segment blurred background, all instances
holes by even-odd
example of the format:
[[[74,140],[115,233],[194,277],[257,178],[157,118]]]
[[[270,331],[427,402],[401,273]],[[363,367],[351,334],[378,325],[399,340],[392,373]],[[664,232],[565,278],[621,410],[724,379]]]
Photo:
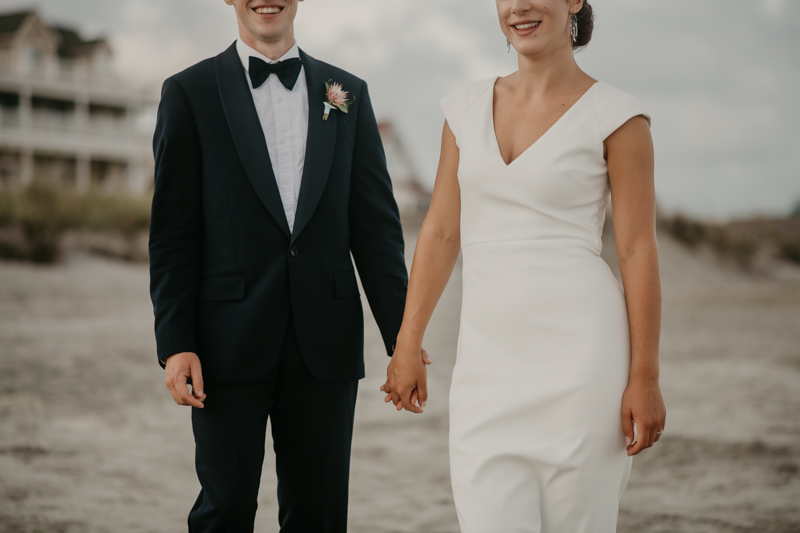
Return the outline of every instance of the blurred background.
[[[151,142],[161,82],[170,75],[227,48],[237,36],[234,11],[221,0],[0,0],[0,532],[180,532],[199,488],[195,477],[189,411],[173,404],[155,360],[147,265],[147,233],[153,170]],[[632,478],[621,505],[620,532],[800,532],[800,105],[796,96],[800,81],[800,3],[792,0],[593,0],[596,19],[593,42],[576,56],[587,73],[640,97],[653,117],[664,308],[661,381],[669,411],[666,437],[635,460]],[[437,100],[467,82],[514,71],[517,63],[498,28],[494,0],[304,0],[297,19],[297,43],[310,54],[368,80],[405,226],[408,262],[431,196],[443,119]],[[433,358],[430,405],[422,417],[396,413],[380,400],[386,360],[376,326],[367,312],[367,378],[361,382],[352,465],[350,530],[354,532],[457,532],[447,460],[447,396],[458,331],[461,280],[457,266],[424,341]],[[277,531],[274,461],[266,458],[257,531]],[[613,226],[607,219],[604,256],[616,273]]]

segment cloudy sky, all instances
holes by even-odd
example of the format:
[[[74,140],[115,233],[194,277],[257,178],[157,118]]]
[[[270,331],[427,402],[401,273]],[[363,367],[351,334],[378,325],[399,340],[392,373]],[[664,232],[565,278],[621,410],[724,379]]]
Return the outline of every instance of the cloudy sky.
[[[597,16],[593,43],[577,55],[580,65],[591,75],[641,97],[652,115],[657,154],[657,187],[661,208],[713,219],[724,219],[760,213],[785,214],[800,200],[800,99],[797,95],[800,87],[800,0],[592,0]],[[437,101],[452,90],[470,81],[513,72],[516,64],[514,53],[508,54],[497,23],[494,0],[304,0],[297,21],[297,42],[310,54],[351,71],[368,81],[378,117],[395,121],[412,154],[421,177],[431,184],[435,173],[443,115]],[[0,10],[36,6],[47,21],[73,24],[89,36],[108,35],[116,52],[118,70],[137,82],[158,86],[165,77],[226,48],[237,37],[233,10],[221,0],[0,0]]]

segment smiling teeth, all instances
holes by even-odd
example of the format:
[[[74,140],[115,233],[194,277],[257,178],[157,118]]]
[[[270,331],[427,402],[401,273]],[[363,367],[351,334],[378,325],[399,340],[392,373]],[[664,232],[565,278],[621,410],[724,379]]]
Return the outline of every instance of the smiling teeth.
[[[259,14],[275,14],[280,12],[282,8],[276,7],[260,7],[255,9],[255,12]]]
[[[541,23],[539,22],[533,22],[535,23],[530,23],[518,25],[514,26],[516,29],[521,30],[529,29],[537,26]]]

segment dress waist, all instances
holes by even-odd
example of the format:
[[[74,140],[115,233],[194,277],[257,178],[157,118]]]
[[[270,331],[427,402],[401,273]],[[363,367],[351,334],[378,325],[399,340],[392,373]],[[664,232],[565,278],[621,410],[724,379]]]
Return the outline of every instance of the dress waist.
[[[562,253],[567,255],[582,254],[588,254],[599,257],[602,250],[602,241],[598,238],[596,243],[580,238],[562,237],[564,238],[546,238],[501,240],[470,242],[461,244],[463,254],[472,253],[478,253],[490,251],[500,253],[509,253],[530,251]]]
[[[600,256],[600,247],[581,239],[533,239],[531,240],[482,242],[462,246],[464,290],[485,290],[511,298],[522,297],[527,292],[538,292],[544,288],[549,291],[574,293],[575,287],[580,287],[589,292],[601,285],[616,291],[620,287],[608,266]]]
[[[471,323],[473,328],[493,330],[499,327],[501,322],[512,322],[523,329],[535,323],[568,323],[580,315],[589,323],[610,312],[623,322],[626,315],[622,288],[609,267],[599,255],[599,249],[581,239],[535,240],[501,241],[469,244],[462,247],[462,320]]]

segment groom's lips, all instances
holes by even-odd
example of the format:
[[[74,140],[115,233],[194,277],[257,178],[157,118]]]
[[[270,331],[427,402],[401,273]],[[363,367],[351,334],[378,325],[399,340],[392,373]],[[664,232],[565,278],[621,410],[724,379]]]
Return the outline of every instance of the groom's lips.
[[[285,6],[278,5],[274,4],[261,4],[250,8],[252,11],[258,15],[265,18],[270,18],[274,17],[278,15],[284,10]]]

